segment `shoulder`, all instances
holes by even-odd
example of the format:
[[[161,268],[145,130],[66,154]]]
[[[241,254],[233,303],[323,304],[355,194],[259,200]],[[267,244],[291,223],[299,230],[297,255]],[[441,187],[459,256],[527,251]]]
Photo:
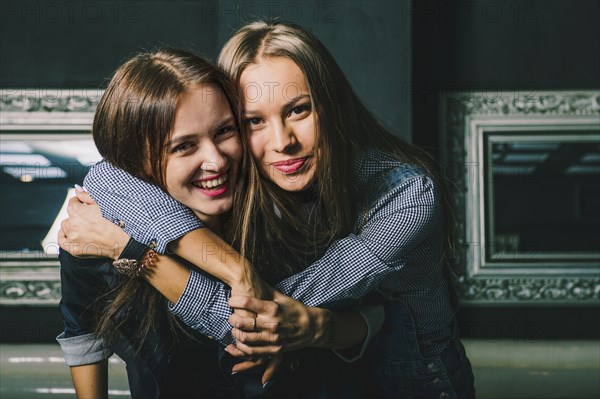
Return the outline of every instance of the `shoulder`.
[[[86,177],[85,182],[86,184],[95,182],[96,181],[108,181],[116,179],[120,180],[125,179],[136,179],[127,172],[115,166],[109,162],[103,159],[101,160],[91,167]]]
[[[168,196],[160,187],[138,178],[105,160],[101,160],[90,169],[84,180],[84,185],[92,197],[98,202],[102,201],[103,196],[109,194],[136,200],[143,200],[160,198],[161,199]]]
[[[372,203],[384,197],[392,196],[396,197],[400,196],[409,202],[413,198],[429,198],[433,200],[438,194],[437,184],[428,172],[419,165],[404,162],[380,150],[369,148],[358,155],[355,165],[359,167],[355,172],[357,177],[355,184],[360,196],[368,203]]]
[[[372,147],[368,147],[355,155],[354,164],[354,173],[357,179],[358,184],[363,184],[381,181],[389,181],[389,179],[400,180],[404,180],[413,177],[424,176],[428,175],[427,171],[422,167],[416,164],[408,163],[397,158],[391,154]]]

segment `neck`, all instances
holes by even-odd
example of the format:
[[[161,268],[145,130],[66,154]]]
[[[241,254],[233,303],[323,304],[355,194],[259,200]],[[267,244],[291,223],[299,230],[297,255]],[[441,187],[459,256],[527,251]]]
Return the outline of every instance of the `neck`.
[[[213,215],[209,216],[195,212],[198,217],[206,227],[210,229],[211,231],[220,236],[222,235],[221,226],[221,220],[220,215]]]

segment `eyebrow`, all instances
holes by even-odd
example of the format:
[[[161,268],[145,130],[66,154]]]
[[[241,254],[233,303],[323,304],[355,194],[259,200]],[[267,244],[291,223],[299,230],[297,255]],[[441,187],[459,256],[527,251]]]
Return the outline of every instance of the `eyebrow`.
[[[184,134],[171,139],[167,141],[166,145],[169,147],[174,144],[177,143],[190,139],[194,138],[198,133],[187,133],[189,134]],[[235,118],[233,116],[229,116],[213,126],[216,126],[210,130],[217,130],[229,124],[231,124],[235,122]]]
[[[300,101],[306,98],[310,99],[310,95],[308,94],[301,94],[291,99],[291,100],[285,103],[283,107],[284,113],[287,113],[292,108]],[[249,111],[245,111],[244,114],[245,117],[249,117],[255,115],[259,115],[261,112],[258,110],[251,110]]]

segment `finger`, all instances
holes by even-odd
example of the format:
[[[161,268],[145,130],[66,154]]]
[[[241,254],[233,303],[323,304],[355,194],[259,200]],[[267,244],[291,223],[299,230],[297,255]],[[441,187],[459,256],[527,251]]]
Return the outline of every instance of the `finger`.
[[[90,205],[95,204],[95,202],[91,197],[86,191],[77,191],[76,189],[76,195],[79,201],[82,203]]]
[[[67,237],[69,233],[69,218],[67,218],[61,221],[61,229],[65,237]]]
[[[238,309],[234,309],[234,314],[237,314],[243,317],[253,319],[256,317],[256,313],[253,312],[245,309],[237,308]]]
[[[84,204],[78,199],[78,198],[76,195],[75,197],[71,197],[68,201],[67,206],[67,213],[68,213],[70,217],[75,210],[76,212],[77,207]]]
[[[284,332],[277,332],[264,325],[262,329],[257,328],[256,330],[250,331],[245,331],[234,327],[231,331],[234,338],[239,342],[241,342],[251,346],[268,345],[281,345],[285,343],[286,336]]]
[[[255,346],[259,345],[272,344],[273,342],[270,337],[273,335],[268,331],[243,331],[236,328],[232,328],[232,335],[238,343],[244,343],[248,345]]]
[[[57,242],[60,248],[64,250],[66,250],[64,243],[65,243],[67,238],[62,229],[59,229],[57,236]]]
[[[265,358],[255,358],[257,359],[248,360],[237,364],[232,368],[232,372],[238,373],[241,372],[246,371],[255,367],[265,364],[268,360]]]
[[[62,249],[68,252],[73,256],[77,257],[81,257],[78,244],[70,241],[69,240],[64,233],[62,229],[60,229],[58,233],[58,243],[61,249]]]
[[[247,358],[249,355],[243,352],[234,345],[233,344],[229,344],[225,349],[226,352],[235,357],[242,358]]]
[[[244,353],[251,356],[272,356],[278,354],[282,352],[282,346],[278,345],[270,345],[254,346],[248,345],[243,342],[238,341],[236,345],[237,348]]]
[[[273,356],[268,362],[264,374],[263,372],[262,381],[263,386],[267,381],[271,380],[280,366],[283,360],[283,356],[284,355],[281,354]]]
[[[273,301],[266,300],[262,300],[246,296],[232,296],[229,300],[229,306],[235,309],[239,308],[244,309],[260,314],[275,315],[277,312],[279,307],[277,303]]]
[[[245,331],[254,331],[258,327],[258,323],[256,317],[252,316],[253,317],[246,317],[236,312],[231,314],[229,318],[229,322],[231,326],[240,330]]]

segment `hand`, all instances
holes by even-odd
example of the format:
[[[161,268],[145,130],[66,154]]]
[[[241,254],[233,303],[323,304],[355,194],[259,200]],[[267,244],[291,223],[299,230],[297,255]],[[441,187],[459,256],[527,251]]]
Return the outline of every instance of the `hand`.
[[[272,298],[273,292],[273,288],[268,285],[250,265],[247,265],[244,271],[243,275],[237,283],[231,285],[231,293],[232,297],[242,296],[243,297],[249,297],[268,300]],[[247,320],[254,320],[256,317],[256,313],[250,310],[242,308],[233,308],[234,313]]]
[[[237,342],[237,346],[229,345],[226,349],[230,354],[237,357],[263,356],[257,359],[250,359],[236,365],[232,370],[238,372],[250,369],[265,362],[265,356],[270,356],[265,372],[262,378],[263,384],[271,378],[281,363],[283,357],[282,352],[310,346],[320,346],[328,335],[329,325],[329,311],[323,309],[308,307],[277,291],[273,290],[273,301],[267,301],[245,296],[232,296],[229,301],[229,305],[235,309],[243,309],[256,314],[256,318],[248,317],[235,313],[230,316],[230,323],[233,327],[232,333]]]
[[[271,299],[273,294],[273,289],[265,282],[260,277],[250,266],[244,273],[243,279],[239,283],[231,285],[231,293],[232,297],[248,297],[262,299]],[[252,359],[238,365],[232,370],[237,372],[246,370],[264,364],[267,360],[266,356],[260,358]],[[246,320],[251,320],[252,324],[256,318],[256,313],[250,310],[239,308],[233,308],[234,314]],[[236,348],[232,354],[239,357],[250,357],[250,355]]]
[[[232,333],[237,342],[236,348],[248,355],[257,356],[269,356],[276,355],[284,351],[289,351],[311,346],[321,346],[327,341],[330,325],[330,311],[320,308],[308,307],[301,303],[274,290],[272,301],[240,296],[232,296],[229,301],[229,305],[235,309],[243,309],[256,314],[256,318],[242,316],[236,313],[230,316],[229,321],[232,326]]]
[[[75,196],[69,200],[67,210],[69,217],[61,222],[61,229],[58,234],[58,243],[61,248],[78,257],[107,257],[116,260],[129,240],[129,236],[119,227],[103,217],[99,207],[85,191],[78,191]]]
[[[232,296],[242,296],[268,300],[272,299],[274,289],[262,279],[257,271],[252,266],[248,265],[243,272],[243,274],[236,283],[230,283]],[[242,310],[243,308],[234,309],[235,310]]]

